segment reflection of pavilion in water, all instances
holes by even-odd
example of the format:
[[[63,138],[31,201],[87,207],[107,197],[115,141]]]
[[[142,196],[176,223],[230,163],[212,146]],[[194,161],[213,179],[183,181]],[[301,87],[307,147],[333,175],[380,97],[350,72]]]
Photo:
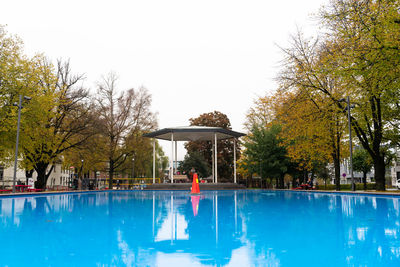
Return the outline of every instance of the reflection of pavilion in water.
[[[157,194],[157,198],[160,198],[162,205],[159,211],[159,217],[153,219],[153,226],[155,223],[154,241],[154,245],[159,253],[169,254],[174,253],[187,254],[196,257],[202,264],[223,265],[229,262],[232,257],[233,250],[240,248],[242,245],[240,240],[242,231],[242,225],[241,220],[238,216],[237,194],[226,194],[216,191],[211,193],[207,193],[200,196],[199,203],[191,203],[197,199],[186,193],[176,192],[169,192],[161,196]],[[218,219],[223,212],[224,222]],[[153,192],[153,204],[156,197]]]

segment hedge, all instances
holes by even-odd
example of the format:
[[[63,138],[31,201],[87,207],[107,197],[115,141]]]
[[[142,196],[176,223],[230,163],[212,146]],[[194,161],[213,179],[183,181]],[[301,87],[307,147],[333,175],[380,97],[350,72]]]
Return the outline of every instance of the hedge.
[[[318,189],[321,190],[336,190],[336,185],[334,184],[328,184],[327,183],[326,188],[324,184],[320,185],[318,185]],[[352,190],[351,189],[351,184],[341,184],[340,186],[341,190],[348,191]],[[376,187],[375,183],[367,183],[367,190],[375,190],[376,188]],[[364,184],[362,183],[356,183],[356,190],[364,190]]]

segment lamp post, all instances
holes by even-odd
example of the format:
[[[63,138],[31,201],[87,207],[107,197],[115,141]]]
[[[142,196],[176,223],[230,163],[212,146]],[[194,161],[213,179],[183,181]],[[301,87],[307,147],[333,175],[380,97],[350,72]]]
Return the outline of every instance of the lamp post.
[[[134,176],[134,163],[135,159],[133,157],[132,160],[132,178],[136,178]]]
[[[81,186],[80,190],[82,190],[82,184],[84,184],[84,168],[83,170],[84,163],[84,159],[82,159],[81,162],[82,163],[81,166]]]
[[[354,191],[355,191],[355,185],[353,171],[352,151],[352,140],[351,121],[351,113],[350,109],[355,107],[354,105],[350,105],[350,99],[348,95],[346,99],[340,99],[339,102],[346,102],[347,104],[345,111],[347,109],[348,120],[349,134],[349,140],[350,158],[350,166],[351,184],[351,190]]]
[[[13,181],[13,193],[15,193],[16,180],[16,176],[18,159],[18,153],[19,137],[20,123],[22,104],[22,100],[31,100],[31,97],[19,95],[19,100],[18,104],[16,103],[13,104],[13,105],[18,107],[18,112],[17,131],[16,139],[15,158],[14,166]]]
[[[260,173],[259,173],[261,185],[261,189],[262,187],[263,180],[262,177],[262,160],[260,157],[259,162],[259,167]]]

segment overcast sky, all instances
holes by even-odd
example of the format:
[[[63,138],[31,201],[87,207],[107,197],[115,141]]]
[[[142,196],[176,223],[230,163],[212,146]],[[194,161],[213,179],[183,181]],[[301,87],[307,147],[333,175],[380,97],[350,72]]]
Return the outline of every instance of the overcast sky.
[[[104,74],[114,70],[119,76],[119,89],[146,87],[153,96],[153,111],[158,113],[159,128],[189,125],[188,119],[215,110],[223,112],[229,117],[234,131],[242,131],[246,112],[251,106],[254,99],[276,89],[276,84],[273,80],[278,71],[282,55],[277,45],[287,47],[290,34],[295,33],[297,26],[312,35],[317,29],[316,22],[310,18],[328,0],[242,0],[140,0],[123,1],[119,0],[107,1],[71,0],[67,1],[47,0],[2,0],[0,11],[0,24],[7,25],[8,31],[21,37],[25,45],[25,50],[30,56],[40,51],[52,59],[62,58],[71,60],[73,71],[86,74],[86,85],[94,89],[96,81]],[[170,155],[170,145],[165,140],[162,144],[167,155]],[[180,145],[178,158],[183,159],[184,149]]]

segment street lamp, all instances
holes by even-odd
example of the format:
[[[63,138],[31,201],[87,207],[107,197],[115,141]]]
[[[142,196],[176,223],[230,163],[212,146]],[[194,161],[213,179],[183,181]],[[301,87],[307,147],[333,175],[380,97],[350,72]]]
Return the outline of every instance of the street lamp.
[[[349,140],[350,158],[350,165],[351,183],[351,190],[354,191],[355,191],[355,185],[353,171],[352,151],[352,140],[351,121],[351,113],[350,109],[355,107],[355,105],[350,105],[350,99],[348,95],[347,98],[348,99],[340,99],[339,102],[346,102],[347,104],[345,111],[347,108],[348,114],[348,118],[349,136]]]
[[[13,106],[17,106],[18,108],[18,114],[17,131],[16,140],[15,159],[14,167],[13,180],[13,193],[15,193],[16,179],[17,166],[18,158],[18,153],[19,137],[20,123],[22,104],[22,100],[31,100],[31,97],[19,95],[19,103],[14,103]]]

